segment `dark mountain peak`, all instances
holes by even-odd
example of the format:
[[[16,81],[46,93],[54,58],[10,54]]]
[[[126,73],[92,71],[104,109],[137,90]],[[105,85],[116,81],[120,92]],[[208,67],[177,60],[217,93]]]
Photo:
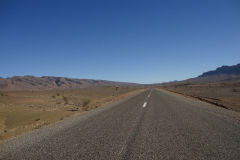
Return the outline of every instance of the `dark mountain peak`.
[[[214,76],[219,75],[240,75],[240,62],[239,64],[231,66],[227,66],[225,65],[216,69],[216,70],[206,72],[199,76],[200,77]]]

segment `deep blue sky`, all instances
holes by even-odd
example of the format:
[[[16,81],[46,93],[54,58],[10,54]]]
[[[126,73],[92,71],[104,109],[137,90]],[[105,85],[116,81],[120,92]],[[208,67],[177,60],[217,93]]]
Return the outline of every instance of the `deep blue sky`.
[[[113,80],[146,83],[151,83],[175,80],[180,80],[200,75],[202,72],[210,70],[222,65],[232,65],[240,62],[240,0],[176,0],[154,1],[148,0],[144,1],[138,0],[95,0],[64,1],[58,0],[32,0],[28,1],[0,0],[0,77],[10,77],[15,75],[56,76]]]

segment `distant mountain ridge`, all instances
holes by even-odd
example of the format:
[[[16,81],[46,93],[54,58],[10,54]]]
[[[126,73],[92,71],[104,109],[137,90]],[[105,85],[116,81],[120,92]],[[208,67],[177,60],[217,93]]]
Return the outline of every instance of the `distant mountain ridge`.
[[[77,79],[61,77],[57,77],[45,76],[41,77],[29,76],[13,76],[15,77],[7,78],[1,78],[0,76],[0,90],[8,91],[15,90],[41,90],[62,89],[75,89],[92,87],[113,86],[129,86],[136,85],[138,84],[132,83],[122,82],[118,82],[103,80],[83,79]]]
[[[176,81],[161,83],[161,85],[182,85],[193,84],[210,83],[220,82],[229,81],[239,81],[240,79],[240,62],[239,64],[231,66],[223,66],[211,71],[205,72],[201,75],[197,77],[193,78],[185,79],[187,80]]]
[[[239,64],[231,66],[224,66],[220,67],[215,70],[206,72],[199,76],[200,77],[216,76],[217,75],[240,75],[240,62]]]

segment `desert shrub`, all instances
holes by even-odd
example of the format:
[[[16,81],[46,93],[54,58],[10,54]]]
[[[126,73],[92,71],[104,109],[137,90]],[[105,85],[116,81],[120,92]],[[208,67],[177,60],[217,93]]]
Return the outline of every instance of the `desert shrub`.
[[[57,97],[53,95],[52,98],[56,99],[55,98]]]
[[[0,92],[0,96],[9,96],[7,94],[1,93]]]
[[[60,93],[57,93],[57,96],[60,96]]]
[[[36,118],[35,121],[39,121],[40,119],[41,118]]]
[[[88,111],[90,109],[88,107],[84,107],[83,109],[84,111]]]
[[[63,100],[65,104],[68,104],[69,102],[68,98],[64,96],[63,95]]]
[[[233,91],[231,92],[237,92],[237,89],[235,88],[231,90]]]
[[[82,106],[84,107],[88,105],[91,101],[88,99],[87,99],[83,101]]]

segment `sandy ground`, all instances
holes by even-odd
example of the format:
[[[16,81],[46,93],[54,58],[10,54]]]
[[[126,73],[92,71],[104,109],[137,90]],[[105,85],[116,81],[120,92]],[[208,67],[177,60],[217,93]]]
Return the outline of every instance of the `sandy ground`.
[[[189,84],[173,85],[165,86],[161,87],[161,88],[188,96],[217,105],[217,106],[229,109],[240,112],[240,81],[227,81],[223,82],[215,83],[193,84]]]
[[[131,87],[122,87],[118,88],[114,87],[105,87],[103,88],[93,88],[73,90],[63,90],[41,91],[22,91],[0,92],[0,142],[7,139],[14,137],[22,133],[33,129],[37,129],[60,120],[62,120],[67,117],[77,115],[82,113],[99,107],[137,93],[143,90]]]

